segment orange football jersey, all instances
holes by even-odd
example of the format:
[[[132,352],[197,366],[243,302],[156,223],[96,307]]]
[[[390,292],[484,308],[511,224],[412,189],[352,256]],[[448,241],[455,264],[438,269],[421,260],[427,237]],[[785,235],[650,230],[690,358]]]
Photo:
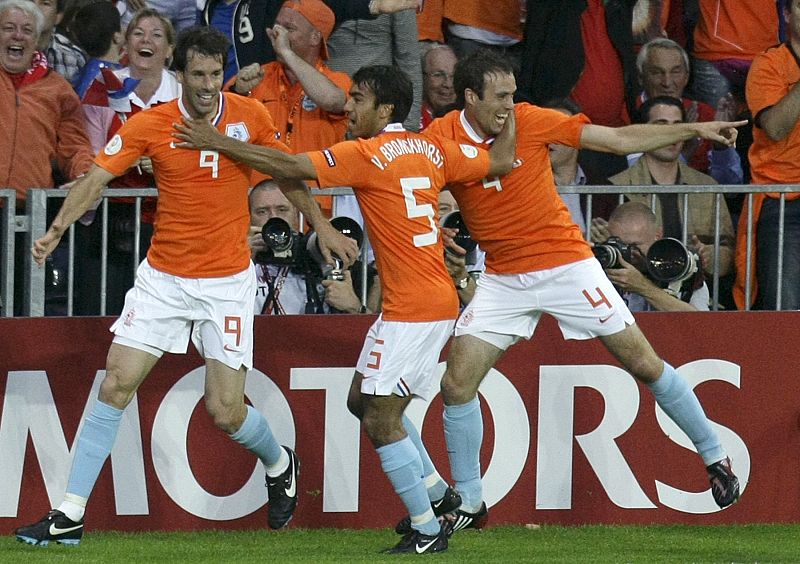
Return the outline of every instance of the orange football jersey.
[[[439,228],[438,193],[447,182],[467,182],[480,179],[488,173],[490,160],[488,153],[471,145],[459,145],[447,139],[431,137],[405,131],[400,124],[392,124],[376,137],[343,142],[321,152],[307,153],[316,170],[321,187],[351,186],[358,200],[366,225],[369,239],[374,248],[383,292],[383,318],[391,321],[418,322],[454,319],[458,313],[458,298],[452,281],[443,263],[444,250]]]
[[[512,171],[501,178],[489,178],[467,183],[451,183],[449,187],[458,203],[471,235],[486,253],[486,270],[491,273],[515,274],[552,268],[593,256],[592,252],[556,190],[550,166],[548,145],[552,143],[578,147],[582,128],[590,120],[582,114],[569,117],[559,112],[523,103],[515,106],[517,126],[516,159]],[[463,144],[470,144],[485,148],[491,146],[480,138],[460,111],[454,111],[430,124],[423,134],[442,135]]]
[[[249,226],[248,196],[251,168],[214,151],[176,148],[172,125],[188,114],[179,99],[136,114],[127,122],[96,157],[96,164],[114,175],[121,175],[143,155],[152,159],[156,184],[159,191],[154,233],[147,257],[154,268],[173,275],[192,278],[227,276],[244,270],[250,262],[250,250],[246,238]],[[269,113],[260,102],[233,95],[220,95],[220,109],[212,121],[219,131],[238,139],[287,151],[286,147],[276,140],[276,131]]]

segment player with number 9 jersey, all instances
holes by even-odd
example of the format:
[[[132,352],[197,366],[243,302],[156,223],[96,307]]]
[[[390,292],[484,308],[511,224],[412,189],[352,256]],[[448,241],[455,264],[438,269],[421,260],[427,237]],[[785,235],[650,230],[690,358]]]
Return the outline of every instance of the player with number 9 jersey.
[[[383,289],[383,318],[388,321],[414,322],[453,319],[457,316],[459,303],[453,283],[443,263],[443,243],[439,234],[438,193],[448,183],[478,181],[488,174],[490,163],[489,154],[468,142],[460,145],[448,139],[405,131],[399,123],[391,123],[375,137],[343,142],[323,151],[307,153],[315,169],[321,187],[352,186],[364,217],[370,239],[374,247]]]
[[[172,135],[174,123],[189,116],[181,100],[176,100],[134,115],[109,142],[96,158],[96,164],[114,175],[121,175],[143,155],[152,158],[155,177],[159,192],[154,234],[147,258],[151,266],[166,273],[187,278],[205,278],[227,276],[245,270],[250,262],[250,251],[246,237],[249,225],[248,192],[250,185],[251,168],[214,151],[190,151],[176,147]],[[224,134],[237,139],[288,151],[276,138],[277,131],[269,114],[261,102],[221,92],[219,110],[210,122]]]

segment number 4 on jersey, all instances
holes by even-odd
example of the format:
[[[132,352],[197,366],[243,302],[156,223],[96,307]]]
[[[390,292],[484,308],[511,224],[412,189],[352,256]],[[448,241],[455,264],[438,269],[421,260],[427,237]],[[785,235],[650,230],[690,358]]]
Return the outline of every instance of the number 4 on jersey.
[[[490,179],[485,177],[482,181],[484,189],[494,189],[498,192],[502,191],[502,187],[501,182],[499,177],[494,177]]]

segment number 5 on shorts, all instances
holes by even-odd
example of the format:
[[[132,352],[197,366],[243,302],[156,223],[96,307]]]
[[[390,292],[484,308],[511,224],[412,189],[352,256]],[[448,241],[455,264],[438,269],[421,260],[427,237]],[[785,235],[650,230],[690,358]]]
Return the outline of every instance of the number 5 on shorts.
[[[367,368],[374,370],[379,370],[382,353],[375,348],[381,347],[385,342],[382,340],[375,340],[375,347],[370,351],[369,356],[374,358],[374,362],[371,362],[366,365]]]

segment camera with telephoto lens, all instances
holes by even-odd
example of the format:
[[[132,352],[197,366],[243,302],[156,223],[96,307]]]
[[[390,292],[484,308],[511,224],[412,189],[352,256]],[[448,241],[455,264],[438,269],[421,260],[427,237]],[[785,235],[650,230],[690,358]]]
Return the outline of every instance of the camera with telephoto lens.
[[[663,238],[653,243],[647,253],[647,271],[651,278],[658,282],[668,284],[681,283],[695,276],[700,270],[699,266],[700,262],[698,256],[687,248],[681,241],[673,238]]]
[[[277,217],[273,217],[262,226],[262,238],[267,247],[266,251],[257,254],[256,260],[261,263],[288,266],[301,273],[314,275],[322,279],[339,280],[344,280],[344,263],[337,255],[333,256],[334,264],[328,264],[325,260],[319,247],[316,231],[306,235],[293,231],[286,221]],[[355,240],[360,250],[363,239],[363,231],[356,221],[348,217],[341,216],[332,219],[330,224],[341,233]]]
[[[457,210],[449,213],[442,218],[441,223],[442,227],[446,228],[457,229],[457,233],[453,238],[454,242],[466,251],[465,260],[465,264],[475,264],[477,257],[477,242],[472,239],[468,228],[460,212]],[[453,250],[445,246],[445,251],[451,254],[455,254]]]
[[[619,237],[609,237],[604,243],[596,244],[592,249],[595,257],[604,269],[612,269],[621,267],[620,258],[629,263],[633,263],[634,259],[634,249],[638,250],[635,245],[630,245],[621,240]]]

